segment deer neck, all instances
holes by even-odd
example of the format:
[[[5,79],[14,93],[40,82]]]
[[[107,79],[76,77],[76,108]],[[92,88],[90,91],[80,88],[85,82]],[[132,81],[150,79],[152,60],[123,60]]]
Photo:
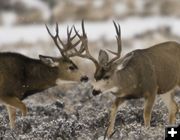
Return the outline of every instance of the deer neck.
[[[26,68],[24,75],[25,73],[25,81],[26,85],[25,85],[28,90],[38,90],[50,88],[50,87],[55,86],[55,82],[58,77],[58,68],[56,67],[50,67],[42,63],[39,63],[35,65],[31,65],[31,63],[27,69]]]

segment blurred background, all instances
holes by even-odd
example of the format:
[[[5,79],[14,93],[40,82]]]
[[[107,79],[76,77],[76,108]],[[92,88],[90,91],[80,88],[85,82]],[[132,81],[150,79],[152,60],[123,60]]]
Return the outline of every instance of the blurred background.
[[[76,1],[72,0],[0,0],[0,51],[15,51],[32,57],[37,58],[39,54],[53,55],[58,56],[59,54],[45,28],[45,24],[49,25],[52,32],[53,32],[55,22],[59,22],[60,36],[64,40],[66,37],[66,29],[67,25],[75,25],[81,31],[80,24],[83,18],[85,21],[85,27],[89,41],[89,47],[97,58],[99,48],[103,49],[108,48],[112,50],[116,50],[115,30],[112,23],[113,19],[121,25],[122,39],[122,44],[123,48],[122,55],[123,55],[132,50],[139,48],[145,48],[164,41],[174,40],[179,42],[180,38],[180,0],[158,0],[154,1],[150,0],[80,0]]]
[[[16,51],[36,58],[40,54],[54,55],[58,56],[59,54],[46,30],[44,25],[47,24],[53,32],[55,22],[59,22],[60,36],[64,40],[66,37],[66,29],[67,25],[76,25],[80,31],[80,23],[83,18],[85,21],[85,27],[89,41],[89,48],[96,54],[100,48],[108,48],[116,51],[115,30],[112,23],[113,19],[121,25],[123,54],[135,49],[148,47],[160,42],[171,40],[179,41],[180,35],[180,0],[158,0],[154,1],[150,0],[80,0],[76,1],[72,0],[0,0],[0,51]]]
[[[116,51],[117,47],[115,36],[115,30],[112,21],[114,20],[121,25],[122,45],[122,56],[131,50],[146,48],[165,41],[175,41],[180,42],[180,0],[0,0],[0,52],[6,52],[8,51],[21,53],[33,58],[38,58],[39,54],[55,56],[60,55],[52,40],[46,30],[45,23],[54,34],[55,24],[58,21],[60,32],[60,37],[66,41],[66,29],[68,25],[70,26],[75,25],[81,32],[81,20],[85,19],[85,28],[88,38],[90,51],[96,58],[100,49],[108,49]],[[62,87],[49,90],[37,95],[25,101],[29,108],[29,115],[21,120],[20,116],[17,121],[18,128],[15,132],[7,131],[8,126],[7,113],[0,105],[0,109],[6,117],[0,116],[0,129],[5,135],[7,139],[15,137],[23,139],[43,137],[49,139],[55,139],[62,136],[68,139],[96,139],[101,140],[107,125],[107,121],[109,108],[114,97],[110,94],[100,96],[93,98],[90,92],[85,92],[78,90],[67,93],[61,92]],[[155,107],[156,110],[152,117],[152,125],[156,127],[148,130],[143,127],[142,108],[142,100],[127,105],[125,109],[118,112],[117,120],[119,125],[124,118],[126,126],[123,131],[118,127],[119,132],[115,134],[115,139],[123,138],[136,139],[150,139],[152,136],[155,139],[163,139],[164,135],[164,124],[167,120],[167,111],[165,107],[160,112],[159,109],[164,105],[158,98],[158,103]],[[82,71],[92,78],[94,66],[91,62],[77,58],[73,58],[78,64]],[[51,100],[53,100],[52,104],[49,106]],[[43,106],[39,106],[42,102]]]

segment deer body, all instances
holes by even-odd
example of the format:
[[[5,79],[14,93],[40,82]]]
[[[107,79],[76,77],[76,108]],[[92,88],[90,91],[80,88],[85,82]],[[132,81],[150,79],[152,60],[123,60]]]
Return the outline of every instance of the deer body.
[[[180,85],[180,44],[173,42],[167,42],[165,43],[159,44],[149,48],[148,49],[138,50],[133,51],[123,58],[120,63],[116,62],[115,63],[116,67],[114,70],[113,75],[112,77],[114,82],[114,86],[117,86],[118,90],[118,94],[114,93],[117,97],[130,98],[142,97],[146,96],[147,92],[150,92],[157,91],[158,94],[162,94],[167,92]],[[121,68],[123,69],[118,69],[119,64],[120,65],[125,65]],[[127,57],[130,57],[128,61],[127,63],[126,61]]]
[[[12,112],[15,112],[15,108],[18,108],[24,114],[22,115],[26,115],[27,110],[25,104],[20,100],[22,100],[31,95],[49,88],[57,85],[59,80],[65,80],[78,81],[79,79],[80,73],[76,70],[76,66],[73,62],[69,60],[65,60],[63,57],[58,59],[58,65],[56,66],[50,64],[46,62],[42,59],[46,59],[46,58],[42,56],[41,55],[39,60],[37,59],[32,59],[17,53],[0,53],[0,102],[6,105],[6,107],[11,109],[8,109],[9,113],[10,121],[11,128],[13,128],[15,124],[15,122],[14,124],[15,119],[12,119]],[[74,67],[74,72],[70,72],[69,67],[69,66]]]
[[[111,67],[113,71],[106,72],[110,75],[108,82],[104,82],[104,84],[99,85],[97,80],[94,86],[96,90],[105,90],[101,92],[107,91],[112,93],[117,97],[113,104],[110,117],[110,125],[107,132],[108,136],[112,134],[114,126],[116,113],[119,105],[125,101],[130,99],[143,98],[145,99],[144,112],[144,120],[145,126],[150,126],[151,113],[155,100],[157,94],[161,94],[163,100],[167,106],[169,111],[169,124],[175,124],[176,120],[176,114],[178,111],[178,106],[174,99],[174,90],[180,86],[180,44],[173,42],[166,42],[151,47],[147,49],[137,50],[133,51],[128,54],[123,58],[113,63]],[[116,90],[110,90],[114,88]]]
[[[95,82],[94,87],[95,91],[100,91],[106,93],[106,91],[110,92],[116,96],[116,100],[114,102],[112,106],[110,118],[110,124],[108,128],[107,135],[110,137],[113,131],[116,115],[117,110],[119,105],[130,99],[143,98],[145,99],[144,110],[144,120],[145,126],[150,126],[151,113],[155,100],[157,94],[160,94],[163,100],[168,107],[169,115],[169,124],[175,124],[176,120],[176,114],[178,111],[178,106],[174,99],[174,93],[176,88],[180,86],[180,44],[173,42],[166,42],[164,43],[158,44],[149,48],[140,50],[136,50],[127,54],[125,57],[114,62],[101,79],[106,76],[109,76],[108,80],[99,80]],[[100,79],[98,76],[98,72],[95,73],[96,79]]]
[[[0,62],[1,66],[0,68],[1,78],[0,91],[0,96],[15,96],[19,98],[19,99],[23,99],[27,97],[31,93],[35,93],[56,85],[56,81],[58,78],[58,67],[51,67],[43,63],[42,61],[29,58],[25,56],[19,54],[13,53],[0,53]]]
[[[70,83],[77,83],[81,76],[81,74],[77,67],[70,58],[72,54],[68,54],[66,53],[80,43],[78,41],[73,45],[71,41],[75,38],[75,36],[71,37],[72,27],[70,31],[67,28],[67,42],[66,44],[62,42],[59,36],[59,31],[57,23],[56,26],[56,33],[54,37],[51,33],[46,25],[46,27],[49,34],[62,55],[61,57],[54,57],[38,55],[40,59],[33,59],[17,53],[12,53],[8,52],[4,53],[0,53],[0,103],[2,103],[7,107],[10,123],[10,127],[13,128],[15,127],[16,109],[19,109],[22,113],[24,117],[27,113],[27,109],[25,105],[21,100],[22,100],[31,95],[49,88],[59,84],[61,85],[63,82]],[[86,77],[83,79],[87,79]]]
[[[102,93],[110,93],[114,94],[116,98],[112,105],[108,128],[107,131],[107,136],[110,137],[113,132],[115,122],[116,114],[118,107],[127,100],[132,99],[141,98],[145,98],[144,109],[144,122],[145,126],[150,126],[151,117],[151,113],[155,100],[157,94],[160,94],[163,100],[168,107],[169,115],[169,123],[173,125],[176,121],[176,114],[178,111],[178,106],[174,99],[174,93],[176,88],[180,86],[180,44],[172,41],[162,43],[158,44],[146,49],[136,50],[129,53],[124,57],[120,59],[121,53],[121,34],[120,25],[114,22],[115,29],[117,34],[116,38],[118,47],[117,52],[114,52],[110,50],[106,50],[115,55],[110,61],[107,51],[100,50],[98,58],[98,61],[89,53],[87,41],[87,36],[84,27],[83,21],[82,24],[83,36],[78,35],[82,43],[82,49],[87,53],[78,55],[81,57],[89,59],[95,64],[96,68],[94,75],[95,80],[92,84],[94,89],[92,93],[95,95]],[[75,34],[78,34],[77,30]]]

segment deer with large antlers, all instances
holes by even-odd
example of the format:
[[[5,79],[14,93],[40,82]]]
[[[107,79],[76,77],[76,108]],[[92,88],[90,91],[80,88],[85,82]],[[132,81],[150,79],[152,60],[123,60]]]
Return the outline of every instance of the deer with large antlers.
[[[145,126],[150,126],[151,116],[152,109],[155,102],[156,94],[161,95],[164,102],[167,106],[169,113],[169,123],[173,125],[176,121],[176,114],[178,111],[178,106],[174,99],[175,89],[180,86],[180,44],[173,42],[167,42],[155,45],[151,47],[146,49],[136,50],[129,53],[121,58],[121,34],[120,25],[114,22],[116,33],[117,47],[118,45],[117,53],[110,50],[108,51],[116,56],[110,60],[106,51],[100,50],[98,58],[98,61],[90,55],[88,48],[87,40],[87,36],[85,32],[84,26],[84,22],[82,22],[83,35],[79,35],[75,28],[76,35],[80,38],[82,54],[78,56],[89,59],[95,64],[96,68],[95,72],[94,77],[96,81],[93,85],[93,94],[96,95],[102,93],[111,93],[116,96],[116,98],[112,106],[107,132],[107,136],[110,137],[113,132],[117,110],[119,106],[127,100],[131,99],[142,98],[142,96],[145,100],[144,107],[144,122]],[[85,53],[82,52],[85,51]]]
[[[6,106],[8,112],[10,123],[10,127],[13,128],[15,127],[16,109],[18,109],[21,111],[23,116],[25,116],[27,112],[27,109],[25,105],[22,100],[31,95],[49,88],[59,84],[76,81],[80,79],[81,74],[76,64],[69,58],[75,54],[67,52],[78,45],[80,40],[73,44],[72,42],[76,35],[71,35],[73,27],[69,30],[67,27],[67,43],[65,43],[60,39],[59,34],[58,24],[56,24],[56,34],[54,37],[50,32],[50,31],[46,25],[47,30],[52,39],[59,50],[62,56],[58,58],[47,56],[38,55],[40,59],[33,59],[17,53],[12,53],[8,52],[0,53],[0,102]],[[84,77],[84,81],[88,78]]]

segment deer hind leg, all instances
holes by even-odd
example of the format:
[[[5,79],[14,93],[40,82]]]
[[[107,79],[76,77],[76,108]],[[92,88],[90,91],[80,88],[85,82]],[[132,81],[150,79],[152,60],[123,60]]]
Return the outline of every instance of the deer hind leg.
[[[5,104],[11,106],[15,108],[17,108],[21,111],[23,116],[26,116],[27,112],[27,109],[24,103],[20,101],[17,97],[13,97],[8,96],[4,97],[2,99]]]
[[[144,119],[144,123],[146,127],[149,127],[150,126],[151,116],[152,109],[154,104],[156,95],[154,94],[153,94],[149,95],[149,96],[145,98],[144,111],[143,117]]]
[[[166,106],[167,106],[169,115],[168,114],[169,124],[175,124],[176,122],[176,113],[177,113],[179,109],[177,104],[175,100],[174,99],[174,91],[169,91],[171,92],[168,92],[164,94],[161,95],[161,97]]]
[[[125,100],[121,98],[116,98],[112,105],[111,112],[110,116],[108,129],[107,132],[107,136],[110,137],[113,132],[115,122],[117,110],[119,105],[123,103]]]
[[[10,128],[12,129],[15,128],[15,124],[16,114],[16,109],[15,108],[8,105],[6,105],[7,110],[8,112],[10,124]]]

